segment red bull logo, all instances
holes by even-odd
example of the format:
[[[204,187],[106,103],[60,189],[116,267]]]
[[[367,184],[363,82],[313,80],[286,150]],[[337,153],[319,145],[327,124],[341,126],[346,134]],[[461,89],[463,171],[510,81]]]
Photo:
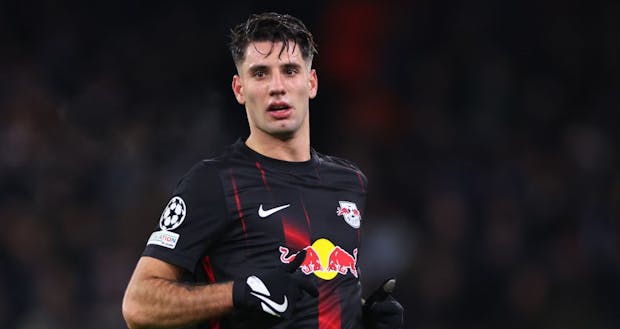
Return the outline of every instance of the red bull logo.
[[[341,274],[346,275],[348,270],[356,277],[358,277],[357,272],[356,266],[357,256],[357,247],[353,251],[353,256],[338,246],[336,246],[332,251],[329,256],[328,260],[328,264],[327,271],[335,271]]]
[[[316,271],[322,271],[323,267],[320,262],[320,258],[318,253],[316,251],[312,246],[308,246],[303,249],[306,250],[306,257],[304,261],[300,266],[302,272],[307,275]],[[281,253],[280,261],[284,263],[288,263],[292,262],[295,258],[297,254],[289,255],[289,249],[281,246],[279,250]]]
[[[304,261],[300,266],[301,271],[307,275],[313,273],[318,277],[325,280],[330,280],[334,278],[339,274],[345,275],[349,272],[357,278],[358,274],[356,266],[357,258],[357,247],[353,251],[353,256],[339,246],[335,246],[331,241],[322,238],[317,240],[310,246],[305,247],[306,253],[306,257]],[[279,250],[281,254],[280,259],[282,263],[291,263],[295,258],[297,253],[291,254],[289,248],[281,246]]]

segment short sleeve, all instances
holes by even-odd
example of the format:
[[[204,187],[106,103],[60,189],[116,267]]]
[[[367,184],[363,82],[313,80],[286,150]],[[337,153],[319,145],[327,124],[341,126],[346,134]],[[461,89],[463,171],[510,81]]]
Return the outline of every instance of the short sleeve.
[[[170,199],[165,206],[160,217],[157,227],[148,239],[143,255],[153,257],[193,272],[198,262],[228,224],[225,198],[215,161],[202,161],[190,169],[186,175],[181,178]]]

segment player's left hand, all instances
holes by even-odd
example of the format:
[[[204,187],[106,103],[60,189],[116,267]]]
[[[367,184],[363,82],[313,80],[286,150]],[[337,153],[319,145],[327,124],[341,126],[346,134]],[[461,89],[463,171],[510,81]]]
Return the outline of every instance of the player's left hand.
[[[363,304],[362,310],[364,329],[398,329],[402,327],[403,323],[403,314],[404,310],[401,304],[393,298],[391,294],[395,288],[396,281],[393,277],[383,282],[380,287],[373,292]]]

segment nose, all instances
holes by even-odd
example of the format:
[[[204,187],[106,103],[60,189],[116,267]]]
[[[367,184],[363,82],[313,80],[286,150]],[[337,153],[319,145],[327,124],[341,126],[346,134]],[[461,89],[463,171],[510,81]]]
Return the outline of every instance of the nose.
[[[273,74],[272,77],[269,90],[270,96],[279,95],[284,95],[286,92],[282,75],[280,72]]]

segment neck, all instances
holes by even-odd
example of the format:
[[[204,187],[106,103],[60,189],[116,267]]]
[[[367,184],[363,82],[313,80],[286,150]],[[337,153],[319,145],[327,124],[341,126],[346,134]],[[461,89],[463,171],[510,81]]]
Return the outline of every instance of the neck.
[[[245,143],[251,149],[267,157],[280,160],[294,162],[310,161],[310,145],[309,134],[296,134],[299,135],[286,139],[280,139],[267,134],[261,134],[252,132]]]

